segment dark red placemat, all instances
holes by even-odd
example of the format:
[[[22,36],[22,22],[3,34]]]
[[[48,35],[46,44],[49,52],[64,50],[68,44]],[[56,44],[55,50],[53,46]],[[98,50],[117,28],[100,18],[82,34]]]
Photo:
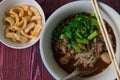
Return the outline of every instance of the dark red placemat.
[[[39,47],[39,42],[36,43],[36,44],[31,47],[27,48],[28,49],[18,50],[12,49],[7,47],[1,43],[0,44],[0,80],[53,80],[52,76],[48,73],[43,64],[40,56]],[[46,19],[48,18],[51,13],[52,15],[52,11],[53,12],[58,8],[63,5],[69,2],[74,1],[72,0],[36,0],[42,7],[45,13],[46,17]],[[98,0],[105,3],[112,7],[119,13],[120,13],[120,0]]]

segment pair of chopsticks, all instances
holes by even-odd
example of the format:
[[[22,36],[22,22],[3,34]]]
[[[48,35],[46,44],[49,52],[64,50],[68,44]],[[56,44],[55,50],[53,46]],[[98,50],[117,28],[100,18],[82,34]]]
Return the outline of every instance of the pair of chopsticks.
[[[117,62],[116,57],[114,53],[114,51],[109,37],[108,34],[107,30],[102,17],[101,14],[100,9],[99,11],[99,6],[97,0],[91,0],[92,5],[97,18],[98,22],[100,26],[101,31],[106,45],[106,47],[108,51],[110,58],[111,61],[114,67],[115,72],[118,80],[120,80],[120,70]]]

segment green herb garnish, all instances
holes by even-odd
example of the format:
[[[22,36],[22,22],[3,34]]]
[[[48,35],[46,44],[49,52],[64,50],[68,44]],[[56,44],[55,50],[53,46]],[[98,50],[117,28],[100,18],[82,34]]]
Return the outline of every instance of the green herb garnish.
[[[63,42],[65,44],[68,48],[72,48],[76,50],[78,52],[80,52],[82,50],[79,46],[78,44],[82,44],[84,45],[88,44],[92,42],[95,42],[96,38],[98,34],[99,29],[99,25],[94,13],[89,14],[87,13],[78,13],[80,14],[76,14],[66,19],[59,24],[55,29],[52,34],[52,38],[53,40],[58,39],[63,40],[61,41],[65,41],[64,40],[64,38],[68,38],[69,39],[69,43],[66,43],[66,44]]]

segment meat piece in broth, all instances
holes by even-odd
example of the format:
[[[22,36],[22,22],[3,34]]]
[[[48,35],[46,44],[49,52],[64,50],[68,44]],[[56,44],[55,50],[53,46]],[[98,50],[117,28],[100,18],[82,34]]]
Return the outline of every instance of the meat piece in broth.
[[[101,58],[105,63],[110,64],[111,62],[109,55],[107,52],[105,52],[99,56],[101,57]]]

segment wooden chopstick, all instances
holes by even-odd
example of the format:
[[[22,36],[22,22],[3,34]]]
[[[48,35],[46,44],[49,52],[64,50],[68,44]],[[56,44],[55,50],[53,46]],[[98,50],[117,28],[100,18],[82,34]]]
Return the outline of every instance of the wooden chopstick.
[[[116,73],[117,75],[118,80],[120,77],[119,78],[120,73],[119,75],[119,69],[116,59],[114,55],[114,52],[112,46],[110,42],[110,40],[107,34],[107,32],[105,28],[105,26],[103,20],[99,20],[101,21],[102,28],[101,29],[103,32],[103,36],[105,36],[105,38],[104,38],[106,42],[106,46],[109,48],[107,48],[112,62]],[[97,7],[98,5],[96,1],[95,2],[96,8],[98,12],[98,17],[99,19],[102,18],[100,14],[99,8]],[[99,17],[99,15],[100,15],[100,16]],[[110,51],[111,51],[111,52],[110,53]]]
[[[100,11],[96,0],[94,0],[95,2],[96,7],[98,12],[99,17],[100,15],[99,19],[101,20],[102,26],[101,26],[106,37],[104,38],[108,43],[105,44],[110,48],[108,50],[112,52],[110,53],[109,51],[109,55],[111,55],[111,59],[112,59],[115,65],[114,66],[117,70],[120,77],[120,70],[117,62],[116,57],[114,53],[114,52],[110,39],[108,35],[107,30],[105,26],[104,22],[100,13]]]
[[[102,18],[100,14],[99,8],[97,7],[95,7],[99,5],[96,5],[98,3],[96,1],[92,3],[94,7],[94,5],[95,5],[94,9],[95,9],[95,12],[98,19],[98,21],[100,25],[101,31],[105,40],[106,46],[108,50],[111,60],[114,66],[115,71],[116,71],[117,76],[119,79],[118,75],[119,77],[119,67],[117,67],[118,65],[116,59],[114,55],[114,52],[112,46],[110,42],[110,40],[108,36],[107,32],[105,28],[106,28],[104,24],[103,20],[99,19]],[[93,1],[94,1],[95,0],[93,0]],[[96,11],[96,9],[97,9],[97,10]]]
[[[108,34],[107,30],[104,23],[103,19],[101,15],[97,1],[98,0],[91,0],[93,8],[95,13],[100,26],[101,31],[106,45],[110,58],[111,61],[114,67],[116,75],[118,80],[120,80],[120,70],[117,62],[116,57],[114,53],[114,51],[109,37]]]

